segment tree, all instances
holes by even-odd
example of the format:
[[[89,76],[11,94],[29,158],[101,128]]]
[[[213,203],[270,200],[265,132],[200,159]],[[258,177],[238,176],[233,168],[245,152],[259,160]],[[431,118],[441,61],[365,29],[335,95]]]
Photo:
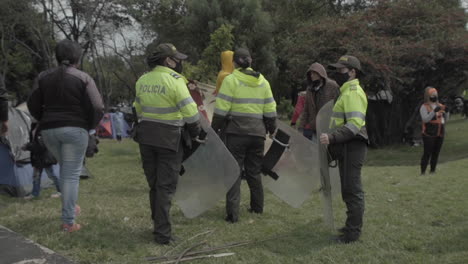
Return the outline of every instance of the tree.
[[[5,77],[5,84],[8,90],[14,93],[16,102],[21,102],[26,99],[32,86],[32,81],[39,72],[46,69],[51,66],[54,62],[50,46],[52,42],[49,31],[44,22],[41,13],[34,8],[31,1],[21,0],[8,0],[0,2],[0,56],[1,60],[0,67],[0,74]]]
[[[234,37],[232,34],[233,26],[229,25],[223,25],[211,34],[209,44],[203,52],[200,60],[198,61],[197,68],[193,77],[191,77],[204,82],[216,82],[217,74],[220,68],[220,54],[224,51],[233,49]]]
[[[235,39],[233,48],[242,47],[250,49],[254,61],[252,65],[269,79],[274,79],[278,71],[276,64],[276,55],[273,51],[273,35],[274,27],[270,14],[262,9],[262,1],[258,0],[188,0],[184,1],[155,1],[151,3],[144,1],[139,1],[130,5],[133,9],[132,14],[136,14],[137,20],[145,24],[145,28],[150,28],[158,33],[156,43],[171,42],[180,50],[187,53],[191,63],[196,64],[202,57],[203,52],[209,44],[211,34],[223,25],[228,24],[233,26],[232,34]],[[215,74],[219,71],[219,67],[215,72]],[[274,82],[272,87],[276,87]],[[140,10],[143,6],[144,11]]]
[[[288,57],[288,65],[292,72],[301,73],[308,63],[294,54],[300,54],[326,64],[336,61],[342,54],[353,54],[360,59],[367,76],[364,82],[364,87],[370,99],[369,104],[367,123],[373,145],[380,145],[399,142],[403,134],[406,121],[422,98],[424,88],[429,85],[439,88],[441,96],[447,96],[457,93],[461,84],[467,79],[468,61],[468,33],[465,27],[468,17],[460,6],[443,1],[431,0],[416,0],[412,1],[400,0],[393,1],[382,0],[365,10],[346,16],[321,19],[321,24],[314,23],[297,30],[289,44],[284,48],[282,56]],[[380,91],[390,91],[394,100],[379,100]]]

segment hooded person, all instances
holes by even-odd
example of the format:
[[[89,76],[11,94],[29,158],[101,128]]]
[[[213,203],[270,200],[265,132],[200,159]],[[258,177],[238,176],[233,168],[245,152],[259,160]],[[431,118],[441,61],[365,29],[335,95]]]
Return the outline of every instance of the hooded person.
[[[232,74],[226,76],[217,95],[216,104],[211,127],[219,134],[226,133],[226,146],[237,161],[240,168],[244,168],[244,175],[250,189],[250,213],[263,213],[264,201],[263,187],[261,177],[261,171],[266,133],[273,134],[276,129],[276,103],[273,97],[269,82],[258,72],[251,68],[252,60],[250,53],[247,49],[240,48],[235,51],[233,57],[235,68]],[[226,195],[226,221],[233,223],[237,222],[239,217],[241,174]]]
[[[225,77],[232,73],[234,69],[233,58],[234,52],[229,50],[221,52],[221,64],[222,68],[219,72],[217,78],[216,85],[216,89],[214,93],[215,94],[217,94]]]
[[[438,93],[436,89],[432,87],[426,87],[424,94],[424,102],[420,109],[420,113],[422,121],[422,136],[424,148],[423,154],[421,160],[421,175],[425,174],[427,166],[430,160],[430,173],[435,173],[439,155],[444,140],[446,117],[446,106],[440,103],[438,99]]]
[[[322,64],[316,62],[311,64],[307,72],[307,81],[308,83],[305,98],[304,110],[300,120],[300,126],[303,130],[304,136],[312,140],[312,139],[316,138],[316,117],[320,109],[328,102],[337,98],[339,94],[339,85],[333,80],[329,79],[326,71]]]

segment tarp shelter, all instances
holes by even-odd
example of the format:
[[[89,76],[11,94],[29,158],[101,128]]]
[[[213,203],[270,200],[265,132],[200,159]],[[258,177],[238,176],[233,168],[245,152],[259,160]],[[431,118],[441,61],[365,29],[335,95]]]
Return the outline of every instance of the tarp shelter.
[[[19,197],[29,194],[32,190],[32,179],[33,169],[30,163],[30,152],[22,150],[21,147],[29,141],[29,131],[31,127],[31,117],[26,113],[20,110],[10,107],[9,110],[9,129],[6,137],[2,137],[0,140],[0,193],[5,193]],[[41,187],[47,187],[52,185],[52,181],[49,179],[44,171],[41,178]],[[53,167],[57,175],[59,174],[58,167],[57,165]]]
[[[115,113],[106,113],[101,120],[97,128],[96,129],[96,133],[98,137],[103,138],[111,138],[115,139],[116,137],[116,132],[117,128],[115,123],[114,120]],[[123,126],[121,130],[122,131],[121,133],[122,137],[129,137],[128,130],[129,132],[130,128],[127,122],[123,119],[124,120],[121,120]]]

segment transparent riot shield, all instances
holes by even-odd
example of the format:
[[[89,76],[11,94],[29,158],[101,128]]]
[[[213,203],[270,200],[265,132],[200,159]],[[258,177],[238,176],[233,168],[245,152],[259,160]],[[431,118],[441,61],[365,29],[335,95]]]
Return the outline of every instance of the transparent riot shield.
[[[334,230],[333,201],[333,196],[339,193],[341,188],[339,172],[338,167],[335,160],[334,167],[330,167],[328,159],[328,151],[326,145],[319,144],[317,147],[318,149],[318,155],[320,167],[320,174],[323,205],[324,205],[324,221],[329,225],[332,230]],[[330,131],[329,127],[333,111],[334,101],[330,101],[321,108],[316,118],[317,138],[323,133],[326,133]]]
[[[201,116],[201,121],[202,127],[207,134],[204,144],[201,144],[192,155],[185,160],[183,164],[185,170],[184,174],[180,176],[175,197],[175,201],[187,218],[193,218],[212,208],[222,199],[224,199],[226,194],[240,175],[240,169],[237,162],[211,127],[208,120]]]
[[[297,208],[315,192],[319,191],[321,186],[320,179],[320,173],[318,159],[318,148],[317,144],[309,140],[293,128],[278,120],[278,128],[290,136],[289,141],[289,145],[273,169],[273,171],[280,177],[276,181],[269,177],[264,177],[264,185],[277,196],[291,206]],[[271,145],[272,140],[267,138],[265,145],[267,151]]]

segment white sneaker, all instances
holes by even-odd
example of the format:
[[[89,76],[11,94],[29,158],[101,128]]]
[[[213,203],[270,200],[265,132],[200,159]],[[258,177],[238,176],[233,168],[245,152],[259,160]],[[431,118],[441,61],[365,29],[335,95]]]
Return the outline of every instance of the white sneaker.
[[[54,198],[60,198],[61,197],[61,193],[59,192],[51,194],[51,196],[49,197]]]
[[[31,193],[30,195],[25,196],[22,198],[26,200],[30,200],[34,198],[35,198]]]

